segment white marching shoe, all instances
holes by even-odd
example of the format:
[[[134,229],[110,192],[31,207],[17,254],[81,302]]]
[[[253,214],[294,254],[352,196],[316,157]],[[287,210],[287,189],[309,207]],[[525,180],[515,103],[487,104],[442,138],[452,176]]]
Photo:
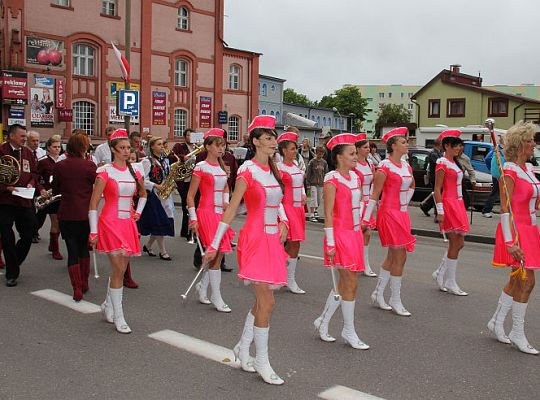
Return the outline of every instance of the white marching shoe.
[[[512,305],[512,312],[513,324],[512,329],[508,336],[511,343],[515,346],[522,352],[528,354],[534,355],[538,355],[540,352],[529,344],[524,332],[524,319],[528,303],[519,303],[514,301]]]
[[[210,299],[211,303],[213,304],[217,311],[226,313],[230,313],[231,309],[224,301],[221,296],[220,288],[221,280],[221,270],[219,269],[215,270],[211,269],[213,270],[208,270],[210,285],[212,292]]]
[[[377,274],[371,269],[369,261],[369,245],[364,245],[364,264],[365,266],[364,275],[368,277],[377,277]]]
[[[387,304],[384,299],[384,291],[387,285],[390,278],[390,272],[382,268],[380,268],[379,276],[377,281],[377,285],[374,291],[372,292],[371,297],[372,304],[377,304],[377,306],[383,310],[389,311],[393,308]]]
[[[508,295],[503,291],[499,299],[497,309],[488,323],[487,327],[491,333],[495,335],[498,341],[505,344],[510,344],[511,342],[507,335],[505,334],[504,329],[504,322],[509,311],[512,307],[513,299],[512,297]]]
[[[456,282],[457,259],[447,259],[446,263],[447,267],[447,275],[446,280],[444,284],[444,288],[446,288],[448,292],[457,296],[466,296],[469,294],[460,288]]]
[[[119,333],[128,334],[132,332],[132,331],[127,323],[124,318],[122,303],[123,287],[116,289],[110,288],[110,296],[113,308],[114,316],[114,322],[116,329]]]
[[[447,267],[446,263],[447,259],[447,255],[445,254],[442,259],[440,266],[432,273],[432,277],[436,282],[440,290],[444,292],[447,292],[447,290],[444,286],[444,278],[446,271]]]
[[[391,296],[389,301],[389,305],[391,306],[394,313],[398,315],[408,317],[412,314],[403,306],[400,295],[401,284],[402,276],[391,276],[390,281],[391,292]]]
[[[285,381],[277,375],[272,368],[269,362],[268,355],[268,343],[269,327],[265,327],[263,328],[254,326],[254,338],[256,350],[256,356],[254,366],[256,371],[263,379],[266,382],[273,385],[282,385]]]
[[[306,292],[298,286],[298,285],[295,279],[296,265],[297,267],[298,258],[288,258],[287,262],[288,280],[287,287],[289,291],[295,294],[305,294]]]
[[[101,304],[101,308],[102,314],[105,320],[109,323],[114,323],[114,313],[110,296],[110,290],[109,286],[110,282],[109,278],[109,283],[107,288],[107,292],[105,301]]]
[[[333,336],[329,335],[328,330],[328,324],[323,324],[323,317],[321,316],[314,321],[314,325],[316,330],[319,334],[321,340],[327,342],[335,342],[336,340]]]
[[[342,300],[341,303],[343,317],[344,323],[341,335],[345,342],[355,349],[366,350],[370,348],[370,346],[363,342],[357,335],[354,326],[354,317],[355,301],[348,301]]]
[[[203,276],[199,282],[195,285],[195,288],[198,294],[198,298],[200,303],[203,304],[211,304],[211,302],[208,298],[207,295],[207,291],[209,283],[209,278],[208,271],[204,272],[203,271]]]
[[[328,333],[329,322],[334,314],[341,304],[340,297],[336,300],[334,291],[331,290],[327,298],[323,312],[313,323],[318,333],[321,340],[327,342],[334,342],[337,340]]]
[[[254,317],[250,310],[246,318],[243,331],[240,340],[233,349],[233,352],[235,357],[235,361],[240,361],[241,367],[243,371],[250,372],[256,372],[254,365],[254,359],[251,357],[249,352],[251,343],[252,343],[254,336],[253,327],[254,329]]]

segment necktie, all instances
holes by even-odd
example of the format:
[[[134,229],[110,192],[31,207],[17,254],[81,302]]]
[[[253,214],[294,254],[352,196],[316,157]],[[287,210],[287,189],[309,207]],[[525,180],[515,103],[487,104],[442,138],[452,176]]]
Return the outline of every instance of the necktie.
[[[34,150],[33,153],[34,159],[38,160],[37,159],[37,150]]]
[[[20,149],[14,149],[13,151],[15,159],[16,157],[19,162],[20,160]]]

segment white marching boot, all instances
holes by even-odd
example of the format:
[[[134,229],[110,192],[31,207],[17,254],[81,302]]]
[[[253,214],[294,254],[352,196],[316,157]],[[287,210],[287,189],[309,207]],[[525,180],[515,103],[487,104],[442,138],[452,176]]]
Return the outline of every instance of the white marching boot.
[[[397,315],[409,317],[411,314],[403,305],[401,299],[400,293],[402,277],[400,276],[391,276],[390,279],[391,296],[389,301],[389,305],[393,308],[392,309]]]
[[[512,344],[518,348],[522,352],[533,355],[538,355],[540,352],[529,344],[524,332],[524,320],[528,303],[520,303],[513,300],[512,308],[512,312],[513,324],[512,329],[508,336]]]
[[[233,350],[235,357],[235,361],[240,361],[241,367],[244,371],[249,372],[256,372],[254,365],[254,359],[250,355],[250,346],[253,340],[254,336],[254,317],[250,310],[246,317],[243,331],[240,340],[236,345]]]
[[[441,263],[437,269],[432,273],[432,277],[436,282],[440,290],[444,292],[447,292],[447,290],[444,286],[444,277],[446,272],[447,266],[446,261],[447,263],[447,253],[445,253],[442,259]]]
[[[110,296],[110,279],[109,277],[109,282],[107,288],[107,292],[105,301],[101,304],[101,308],[104,319],[109,323],[114,323],[114,313],[112,304]]]
[[[447,259],[446,264],[447,268],[447,272],[446,279],[444,285],[448,292],[455,295],[460,296],[466,296],[469,294],[460,288],[456,282],[456,272],[458,260],[456,259]]]
[[[341,335],[345,342],[355,349],[366,350],[370,348],[370,346],[363,342],[357,335],[354,325],[354,317],[355,301],[349,301],[341,300],[342,313],[343,317],[343,327]]]
[[[110,288],[110,296],[113,308],[114,314],[114,323],[117,331],[121,333],[127,334],[132,332],[130,328],[124,318],[122,303],[123,287],[116,289]]]
[[[336,300],[334,296],[334,292],[332,289],[326,301],[325,307],[322,314],[314,321],[314,325],[316,330],[319,334],[321,340],[327,342],[335,342],[336,340],[333,336],[329,335],[328,331],[329,323],[332,317],[335,312],[339,307],[341,303],[340,299]]]
[[[295,277],[296,268],[298,260],[298,258],[288,258],[287,263],[288,278],[288,282],[287,286],[289,291],[295,294],[305,294],[306,292],[300,288],[296,282]]]
[[[371,300],[373,304],[377,303],[378,307],[382,309],[387,311],[392,310],[392,307],[387,304],[384,299],[384,291],[390,279],[390,272],[381,267],[380,270],[376,288],[371,295]]]
[[[284,383],[284,380],[279,377],[274,371],[269,363],[268,352],[268,345],[269,327],[260,328],[260,327],[254,326],[254,339],[256,350],[256,356],[254,366],[256,371],[263,379],[267,383],[275,385],[280,385]]]
[[[364,245],[364,264],[365,266],[364,275],[370,277],[375,277],[378,275],[371,269],[369,261],[369,245]]]
[[[495,335],[498,341],[506,344],[510,344],[511,342],[507,335],[505,334],[504,329],[504,322],[508,313],[512,307],[513,298],[507,294],[503,291],[500,296],[497,308],[491,319],[487,325],[488,329]]]
[[[210,285],[212,292],[210,299],[217,311],[226,313],[230,313],[231,309],[223,300],[221,296],[220,288],[221,280],[221,270],[219,269],[216,270],[212,269],[208,271],[209,278],[210,282]]]
[[[198,293],[198,298],[200,303],[205,304],[212,304],[210,300],[208,299],[207,294],[209,283],[209,275],[208,271],[204,271],[201,279],[195,286],[195,288]]]

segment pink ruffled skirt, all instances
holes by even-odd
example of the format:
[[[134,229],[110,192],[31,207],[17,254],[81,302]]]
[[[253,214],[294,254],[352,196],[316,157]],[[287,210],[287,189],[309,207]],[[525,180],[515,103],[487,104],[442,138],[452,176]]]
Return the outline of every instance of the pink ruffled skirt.
[[[306,226],[304,206],[299,207],[295,207],[291,205],[284,205],[285,212],[289,221],[289,228],[287,238],[287,240],[294,241],[305,241],[305,224]]]
[[[526,269],[540,269],[540,231],[536,225],[517,224],[520,246],[524,254],[524,264]],[[501,225],[499,222],[496,233],[496,240],[492,265],[499,267],[518,267],[521,265],[509,255],[503,236]]]
[[[135,220],[131,218],[126,219],[112,218],[105,216],[100,216],[98,223],[98,237],[97,250],[100,252],[129,256],[139,256],[141,251],[138,232]]]
[[[465,207],[463,200],[453,199],[443,199],[444,215],[444,222],[442,225],[442,229],[446,232],[454,232],[462,234],[468,233],[470,229],[469,223]]]
[[[361,272],[365,270],[364,257],[364,237],[362,231],[347,230],[334,227],[335,254],[333,260],[333,266],[336,268],[340,268],[347,269],[354,272]],[[325,238],[324,243],[324,265],[328,267],[332,266],[326,254],[327,254],[328,247]]]
[[[202,245],[207,249],[211,244],[215,235],[218,225],[223,215],[215,213],[213,209],[203,209],[199,208],[197,211],[197,218],[199,227],[198,229],[199,235]],[[223,253],[228,253],[232,252],[231,242],[236,234],[230,227],[223,237],[218,250]]]
[[[381,207],[378,210],[376,223],[382,247],[405,247],[408,252],[414,251],[414,246],[416,242],[416,238],[411,233],[411,225],[409,213],[407,211],[403,212],[399,210]]]

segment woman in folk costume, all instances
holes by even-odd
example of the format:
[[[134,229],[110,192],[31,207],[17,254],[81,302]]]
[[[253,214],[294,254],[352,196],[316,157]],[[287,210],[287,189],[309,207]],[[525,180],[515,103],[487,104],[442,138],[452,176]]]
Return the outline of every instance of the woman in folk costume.
[[[337,268],[339,272],[339,282],[337,286],[338,294],[332,290],[328,296],[323,312],[314,322],[315,326],[319,333],[321,340],[328,342],[333,342],[337,339],[328,334],[328,326],[331,318],[337,309],[341,305],[343,317],[343,327],[341,335],[345,342],[355,349],[366,350],[370,347],[359,338],[354,327],[354,314],[357,286],[357,273],[364,271],[364,261],[363,250],[364,238],[361,225],[363,208],[362,184],[361,177],[354,172],[357,160],[356,150],[354,144],[357,140],[357,136],[349,133],[334,136],[326,145],[331,153],[332,160],[337,169],[325,175],[324,196],[325,221],[324,260],[324,265],[330,268],[333,275],[333,268]]]
[[[277,146],[274,116],[261,115],[254,118],[248,129],[249,133],[249,145],[256,150],[252,160],[245,161],[239,169],[234,193],[218,227],[213,240],[205,255],[205,261],[210,262],[215,258],[223,240],[235,215],[240,202],[244,199],[247,210],[247,217],[244,225],[239,234],[237,253],[239,268],[238,279],[251,284],[255,295],[255,302],[246,318],[241,339],[234,349],[235,356],[240,359],[243,371],[258,372],[266,383],[278,385],[285,383],[273,370],[268,360],[268,343],[269,325],[274,303],[274,289],[287,285],[287,277],[286,262],[288,257],[283,247],[288,231],[288,221],[282,204],[283,188],[280,173],[272,160]],[[250,343],[255,340],[256,356],[253,362],[249,354]]]
[[[505,136],[504,154],[506,161],[501,179],[501,219],[497,229],[493,260],[493,265],[497,267],[509,267],[513,270],[500,296],[497,308],[488,325],[489,330],[494,333],[498,340],[503,343],[511,343],[524,353],[538,355],[539,351],[529,344],[524,332],[524,320],[530,294],[535,286],[535,270],[540,269],[540,234],[537,224],[536,212],[539,208],[540,184],[536,177],[531,164],[527,162],[533,155],[535,130],[535,124],[519,122],[508,130]],[[508,336],[504,333],[504,321],[510,309],[512,313],[512,329]],[[509,191],[505,191],[504,184]]]
[[[470,229],[467,214],[462,195],[462,186],[463,172],[460,166],[456,163],[455,159],[461,152],[463,148],[463,142],[459,137],[462,133],[458,130],[448,130],[441,133],[438,138],[442,143],[444,156],[437,160],[435,171],[435,178],[434,197],[436,205],[437,214],[436,218],[440,225],[441,230],[445,233],[449,241],[448,248],[439,267],[433,272],[432,277],[437,283],[441,291],[447,292],[459,296],[464,296],[468,294],[460,289],[456,281],[456,272],[459,253],[464,245],[464,237]]]
[[[285,132],[277,138],[278,148],[282,161],[277,163],[277,166],[280,171],[284,187],[284,194],[282,202],[286,214],[289,221],[289,229],[285,246],[285,250],[289,256],[287,261],[288,279],[287,287],[292,293],[299,294],[305,294],[305,291],[300,288],[296,282],[296,270],[301,242],[305,240],[305,213],[304,206],[306,202],[306,196],[304,186],[304,173],[298,166],[294,164],[297,154],[297,145],[298,135],[293,132]]]
[[[222,159],[225,149],[224,130],[215,128],[203,134],[204,141],[203,145],[207,153],[206,159],[196,164],[192,176],[187,196],[188,213],[190,217],[190,229],[200,238],[203,248],[209,248],[224,211],[229,203],[229,190],[227,182],[227,175]],[[209,264],[208,271],[204,273],[200,283],[196,287],[199,294],[199,301],[204,304],[213,304],[217,311],[229,313],[231,309],[223,300],[220,292],[221,276],[221,261],[224,254],[232,252],[231,242],[235,232],[229,229],[217,249],[218,253],[213,262]],[[197,191],[201,192],[197,209],[195,209],[195,198]],[[209,301],[207,294],[209,283],[212,293]]]
[[[131,256],[140,256],[140,246],[136,222],[140,217],[146,203],[146,192],[144,188],[144,178],[140,172],[133,169],[128,160],[130,152],[130,144],[126,129],[117,129],[111,135],[109,140],[113,162],[99,168],[90,203],[89,219],[90,225],[90,244],[97,247],[98,251],[107,253],[112,268],[105,302],[102,305],[102,310],[107,322],[114,323],[117,331],[121,333],[132,333],[124,317],[122,302],[124,273]],[[140,196],[136,211],[133,210],[133,196],[138,191]],[[98,204],[103,194],[105,202],[98,219]]]
[[[414,251],[415,238],[411,233],[411,224],[408,209],[408,205],[414,193],[415,184],[410,165],[402,157],[408,154],[407,128],[401,127],[387,132],[382,139],[387,145],[388,157],[380,163],[375,174],[373,192],[363,217],[363,224],[369,227],[369,222],[378,199],[383,195],[378,208],[376,223],[382,247],[388,247],[388,252],[380,270],[377,285],[371,296],[372,301],[384,310],[392,310],[400,316],[411,316],[410,312],[406,310],[402,303],[400,294],[403,272],[408,252]],[[388,305],[384,299],[384,290],[390,280],[391,296]]]
[[[166,261],[172,261],[165,247],[165,236],[169,236],[174,237],[174,203],[172,198],[172,194],[166,199],[162,200],[157,196],[156,191],[161,189],[163,183],[170,172],[170,167],[169,160],[163,152],[163,139],[154,135],[149,141],[149,156],[141,161],[144,169],[144,182],[147,193],[148,202],[137,224],[139,231],[142,236],[146,236],[150,235],[148,242],[143,247],[143,251],[150,256],[156,256],[152,251],[153,242],[157,241],[159,248],[159,258]]]
[[[373,179],[375,167],[368,157],[370,153],[370,144],[365,133],[361,133],[357,135],[357,142],[355,143],[357,154],[357,163],[355,168],[355,172],[362,177],[362,191],[365,211],[371,195],[373,191]],[[371,229],[364,232],[364,262],[365,266],[364,275],[371,277],[375,277],[378,275],[370,268],[369,255],[369,246],[371,234],[371,230],[376,228],[376,222],[374,216],[372,215],[369,222],[369,228]]]

